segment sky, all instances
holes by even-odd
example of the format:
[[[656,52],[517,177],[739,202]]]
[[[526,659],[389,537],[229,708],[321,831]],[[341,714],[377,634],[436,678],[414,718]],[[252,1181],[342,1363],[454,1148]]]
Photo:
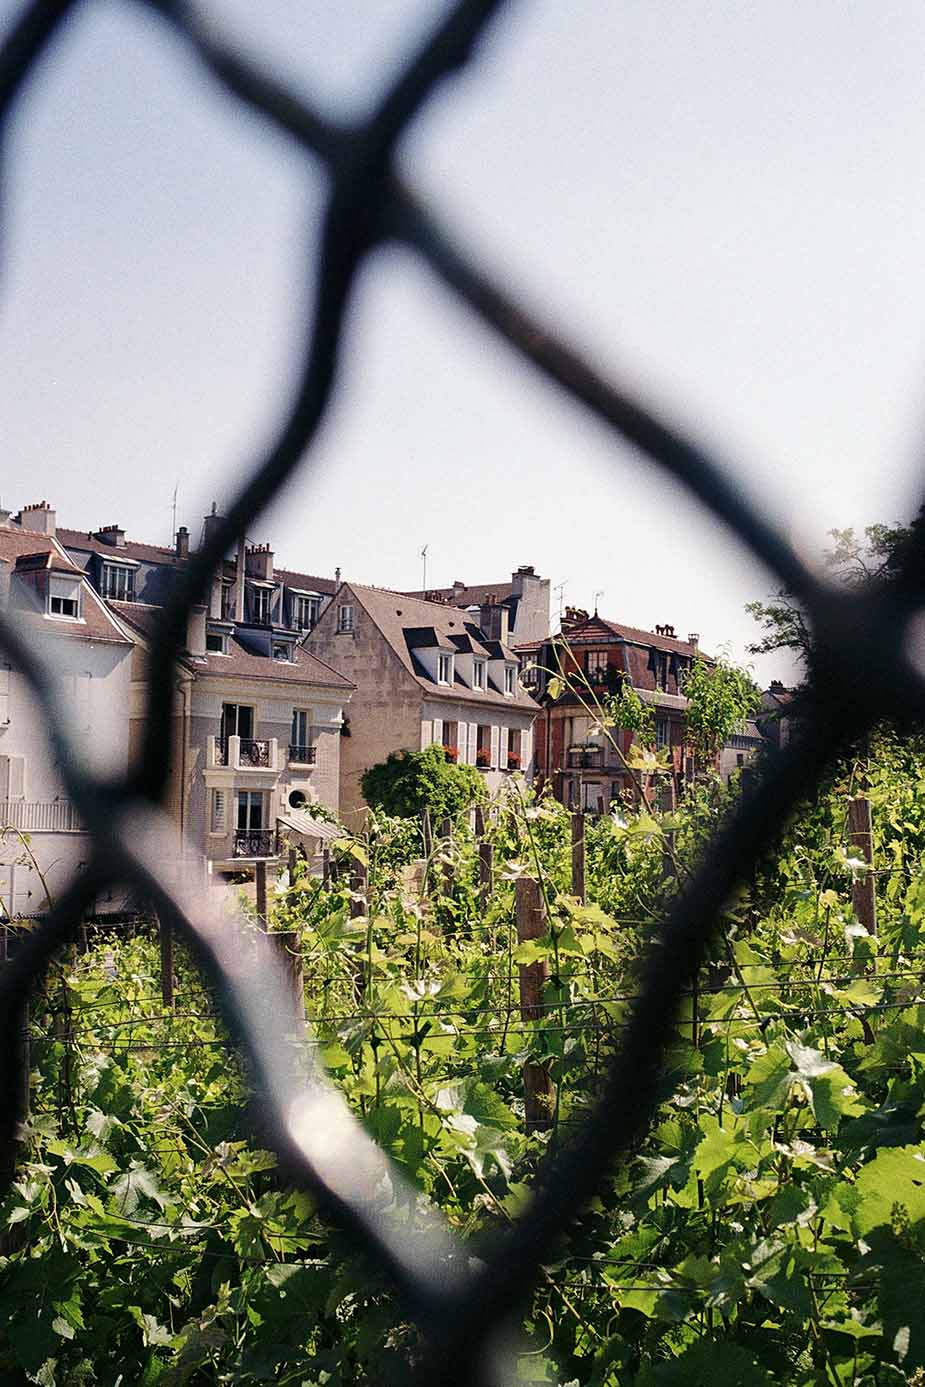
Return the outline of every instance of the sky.
[[[716,0],[515,0],[490,27],[471,67],[432,98],[399,151],[403,175],[473,254],[605,371],[705,443],[811,558],[821,553],[829,528],[906,518],[919,502],[925,356],[925,7],[919,4]],[[90,529],[117,522],[136,540],[171,542],[173,507],[196,541],[213,499],[221,509],[273,435],[290,397],[312,314],[312,282],[325,189],[324,171],[214,86],[163,24],[138,4],[85,0],[20,100],[7,142],[0,270],[0,502],[10,508],[47,498],[64,525]],[[411,252],[385,249],[366,265],[351,307],[334,403],[295,480],[248,532],[288,567],[400,588],[420,588],[425,543],[428,586],[495,581],[525,563],[549,577],[565,601],[644,628],[667,622],[741,658],[756,630],[743,605],[770,592],[775,580],[695,502],[494,339]],[[254,55],[340,119],[366,112],[408,48],[447,8],[433,0],[214,0],[202,9]],[[759,680],[793,675],[780,655],[757,662]],[[17,9],[0,0],[0,32]]]

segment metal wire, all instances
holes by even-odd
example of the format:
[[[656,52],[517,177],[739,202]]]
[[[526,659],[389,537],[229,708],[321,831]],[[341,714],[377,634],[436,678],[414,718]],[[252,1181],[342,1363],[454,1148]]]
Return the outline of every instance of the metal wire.
[[[305,248],[314,279],[314,317],[298,345],[298,386],[277,431],[205,544],[180,576],[153,641],[146,736],[137,766],[120,781],[103,782],[82,766],[53,699],[50,671],[5,618],[0,618],[0,649],[25,677],[42,708],[65,783],[94,845],[89,866],[0,974],[0,1168],[11,1167],[22,1083],[17,1045],[26,1002],[56,949],[75,933],[82,912],[104,885],[127,884],[151,898],[162,917],[186,939],[215,993],[231,1034],[247,1057],[271,1141],[290,1179],[314,1191],[323,1212],[354,1235],[397,1288],[402,1313],[417,1320],[428,1344],[416,1380],[444,1384],[494,1384],[515,1379],[503,1345],[506,1322],[527,1297],[566,1224],[584,1208],[618,1156],[644,1131],[656,1104],[658,1071],[683,994],[692,986],[726,900],[773,841],[800,798],[811,792],[835,757],[881,718],[912,726],[925,708],[925,684],[907,651],[907,632],[925,588],[925,543],[918,527],[891,582],[837,595],[819,583],[777,528],[746,497],[734,471],[611,379],[606,381],[551,327],[536,321],[476,263],[395,173],[392,153],[437,83],[467,63],[501,0],[461,0],[409,60],[371,117],[350,126],[337,124],[231,46],[186,0],[135,0],[152,10],[186,42],[207,73],[242,105],[277,126],[327,172],[328,194],[320,246]],[[481,321],[550,381],[685,488],[798,597],[813,628],[815,653],[802,733],[722,825],[698,874],[677,898],[642,969],[642,983],[599,1102],[570,1145],[543,1171],[534,1201],[491,1261],[473,1265],[437,1216],[403,1180],[358,1125],[314,1061],[285,1040],[295,1023],[287,982],[267,941],[240,952],[234,920],[209,916],[201,901],[162,884],[158,852],[137,846],[157,836],[166,774],[173,668],[190,605],[201,598],[217,564],[299,465],[311,466],[310,446],[326,410],[339,362],[343,323],[358,271],[373,248],[388,240],[407,246]],[[12,108],[62,26],[85,0],[31,0],[13,24],[0,51],[0,142]]]

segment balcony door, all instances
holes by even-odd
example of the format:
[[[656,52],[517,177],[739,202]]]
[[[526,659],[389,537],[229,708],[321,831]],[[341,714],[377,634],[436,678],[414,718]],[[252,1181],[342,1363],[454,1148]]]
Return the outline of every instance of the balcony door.
[[[256,833],[262,831],[265,827],[265,795],[258,791],[239,791],[237,795],[237,829],[239,833]]]
[[[223,740],[227,741],[228,737],[237,735],[244,740],[253,740],[254,732],[254,707],[229,703],[222,703],[221,734]]]

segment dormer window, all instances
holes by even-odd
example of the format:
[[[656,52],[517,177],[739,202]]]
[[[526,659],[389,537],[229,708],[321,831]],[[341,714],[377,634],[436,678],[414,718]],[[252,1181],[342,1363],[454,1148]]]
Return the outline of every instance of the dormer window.
[[[472,687],[476,690],[484,691],[485,687],[485,670],[486,662],[483,660],[475,659],[473,662],[473,672]]]
[[[80,616],[80,580],[62,577],[52,574],[49,580],[48,613],[52,616],[77,620]]]
[[[268,625],[270,618],[270,589],[255,586],[252,590],[252,612],[254,622],[259,625]]]
[[[337,631],[340,633],[351,633],[354,629],[354,607],[351,605],[340,605],[338,608],[338,618]]]
[[[437,678],[439,683],[444,684],[449,684],[452,680],[452,656],[447,654],[439,653],[437,661]]]
[[[298,596],[295,603],[295,626],[302,631],[310,631],[317,621],[319,613],[320,599],[316,597]]]
[[[101,585],[102,596],[113,600],[129,602],[134,601],[134,569],[121,564],[106,562],[102,566]]]
[[[272,655],[274,660],[289,662],[292,660],[292,644],[288,642],[278,642],[273,644],[272,649]]]
[[[504,694],[511,696],[515,693],[514,677],[515,673],[513,665],[505,665],[504,672]]]
[[[224,655],[228,653],[227,644],[227,636],[222,632],[208,631],[206,637],[206,649],[208,653],[222,654]]]

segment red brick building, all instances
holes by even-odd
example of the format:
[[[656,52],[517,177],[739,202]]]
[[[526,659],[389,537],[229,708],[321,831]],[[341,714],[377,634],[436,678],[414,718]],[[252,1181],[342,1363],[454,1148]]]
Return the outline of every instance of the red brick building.
[[[569,807],[595,813],[606,812],[612,800],[633,789],[633,783],[610,739],[627,756],[633,733],[611,727],[606,733],[597,725],[591,693],[566,692],[553,701],[546,692],[551,671],[583,675],[598,696],[615,691],[627,680],[643,702],[654,708],[656,746],[669,748],[677,782],[687,773],[684,722],[687,701],[680,690],[686,673],[699,653],[697,634],[679,640],[671,625],[659,626],[653,633],[573,609],[567,609],[560,635],[538,648],[520,651],[525,664],[535,662],[541,669],[533,675],[540,687],[534,693],[545,706],[535,725],[535,760],[540,779],[551,782],[555,796]]]

